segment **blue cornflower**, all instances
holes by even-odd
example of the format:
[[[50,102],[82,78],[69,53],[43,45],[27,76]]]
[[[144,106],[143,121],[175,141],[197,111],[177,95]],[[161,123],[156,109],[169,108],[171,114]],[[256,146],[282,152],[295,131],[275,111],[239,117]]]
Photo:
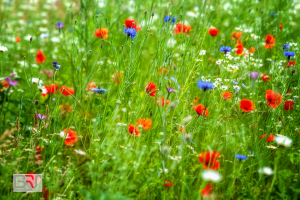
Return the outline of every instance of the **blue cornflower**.
[[[99,93],[102,94],[107,92],[107,90],[106,89],[98,88],[94,88],[92,89],[95,93]]]
[[[241,85],[245,88],[246,88],[246,85],[242,83]]]
[[[60,29],[64,27],[63,23],[59,21],[58,21],[55,26],[55,27]]]
[[[296,53],[292,52],[285,51],[284,54],[284,56],[292,57],[296,55],[294,54]]]
[[[276,12],[272,12],[271,11],[270,16],[276,16],[278,14]]]
[[[213,83],[211,82],[204,82],[200,80],[199,80],[197,84],[197,86],[201,89],[205,91],[208,89],[213,89]]]
[[[176,20],[176,18],[171,16],[167,16],[164,18],[164,22],[168,22],[172,20],[172,22],[170,23],[174,24]]]
[[[233,83],[237,85],[238,83],[239,82],[233,81]]]
[[[285,57],[286,55],[289,61],[291,59],[289,58],[295,56],[295,54],[296,53],[292,52],[285,51],[284,54]]]
[[[290,47],[289,43],[285,44],[283,44],[283,49],[286,50],[284,49],[289,49]]]
[[[128,29],[124,28],[123,31],[124,29],[124,34],[127,34],[127,36],[132,38],[133,40],[136,36],[136,30],[133,28],[126,28]]]
[[[242,160],[246,160],[247,158],[247,156],[246,155],[242,155],[236,154],[235,157],[236,158],[240,160],[241,161]]]
[[[57,61],[53,61],[53,63],[52,61],[54,69],[58,70],[62,67],[61,66],[57,64]]]
[[[231,47],[227,46],[222,46],[220,49],[220,51],[224,53],[225,54],[231,51]]]

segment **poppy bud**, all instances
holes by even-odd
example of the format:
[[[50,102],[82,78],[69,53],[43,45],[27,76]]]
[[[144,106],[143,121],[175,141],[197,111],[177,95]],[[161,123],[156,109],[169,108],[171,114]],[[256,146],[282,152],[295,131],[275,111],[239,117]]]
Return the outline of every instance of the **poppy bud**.
[[[251,8],[250,7],[249,12],[251,12]]]
[[[151,16],[154,17],[154,11],[152,11]]]
[[[99,15],[95,15],[96,19],[98,16]]]
[[[147,10],[145,10],[144,12],[145,16],[147,14]]]
[[[165,144],[162,148],[162,153],[164,154],[168,154],[169,152],[169,147],[166,145]]]
[[[296,69],[292,69],[292,73],[295,73],[296,71]]]
[[[169,109],[172,110],[174,110],[176,106],[176,103],[175,102],[171,102],[169,105]]]
[[[92,52],[92,50],[89,50],[89,52]]]
[[[192,135],[190,134],[186,134],[186,138],[185,136],[186,140],[191,140],[192,139]]]
[[[103,46],[103,43],[101,43],[100,47],[102,50]]]
[[[31,36],[30,39],[30,44],[32,42],[33,38]]]
[[[75,24],[76,24],[78,20],[76,19],[74,20]]]

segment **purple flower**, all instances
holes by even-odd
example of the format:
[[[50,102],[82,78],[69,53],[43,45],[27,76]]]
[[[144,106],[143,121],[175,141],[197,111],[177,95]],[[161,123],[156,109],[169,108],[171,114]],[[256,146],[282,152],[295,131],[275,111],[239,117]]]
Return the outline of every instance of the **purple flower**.
[[[168,93],[175,92],[176,92],[176,90],[169,88],[167,88],[168,92]]]
[[[11,85],[18,85],[18,82],[10,79],[8,76],[6,79],[10,86]]]
[[[38,104],[38,100],[33,101],[36,103],[34,104]]]
[[[15,77],[14,73],[10,73],[11,78],[12,77]]]
[[[56,28],[60,28],[59,29],[64,27],[63,23],[58,21],[55,26]]]
[[[250,75],[253,80],[258,79],[256,78],[260,75],[259,74],[258,72],[251,72]]]
[[[37,117],[41,120],[45,119],[47,117],[45,115],[41,115],[40,113],[36,115],[38,116]]]

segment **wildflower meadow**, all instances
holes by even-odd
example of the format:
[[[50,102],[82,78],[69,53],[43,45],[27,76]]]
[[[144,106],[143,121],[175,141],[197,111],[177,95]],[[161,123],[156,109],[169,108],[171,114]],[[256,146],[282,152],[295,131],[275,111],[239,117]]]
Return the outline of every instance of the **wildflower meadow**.
[[[300,199],[300,75],[299,71],[300,13],[300,0],[110,0],[0,0],[0,199],[43,199],[47,200],[84,199],[125,199],[180,199],[184,200],[203,199]],[[41,192],[15,192],[14,174],[29,177],[39,173],[43,179],[36,178],[35,183],[42,183]],[[31,184],[28,178],[24,184],[33,188],[38,184]]]

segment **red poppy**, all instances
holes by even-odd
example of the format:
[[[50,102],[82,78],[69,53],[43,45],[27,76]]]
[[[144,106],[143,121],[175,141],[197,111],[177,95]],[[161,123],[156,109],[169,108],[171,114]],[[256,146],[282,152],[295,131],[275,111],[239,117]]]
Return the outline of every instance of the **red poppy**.
[[[168,71],[168,69],[163,69],[163,65],[162,67],[158,67],[158,71],[160,75],[163,73],[167,73]]]
[[[296,61],[290,61],[287,63],[286,64],[285,68],[293,66],[296,64]]]
[[[118,84],[120,84],[122,75],[120,72],[115,72],[112,77],[111,80],[117,83]]]
[[[286,101],[285,103],[284,110],[293,110],[293,107],[294,101]]]
[[[71,106],[67,104],[63,104],[60,108],[60,110],[64,111],[65,112],[71,112],[72,110]]]
[[[211,187],[212,186],[208,183],[205,188],[201,191],[201,196],[209,196],[210,194],[210,192],[214,187],[215,186]]]
[[[240,31],[236,32],[232,32],[232,36],[231,40],[235,39],[239,39],[242,35],[242,32]]]
[[[140,26],[139,28],[138,26],[138,22],[137,22],[132,19],[126,19],[124,23],[127,28],[133,28],[137,31],[141,30]]]
[[[291,90],[289,89],[288,88],[287,94],[292,94]]]
[[[193,106],[194,110],[200,115],[204,116],[208,116],[209,114],[208,110],[206,109],[205,108],[203,105],[199,104],[197,106]]]
[[[74,93],[74,89],[66,87],[67,86],[63,86],[60,88],[60,92],[61,91],[63,95],[68,96],[69,95],[73,95]]]
[[[53,94],[56,93],[57,89],[58,91],[58,86],[55,84],[54,84],[47,86],[48,85],[43,86],[45,87],[45,91],[42,92],[42,96],[44,97],[51,93]]]
[[[282,22],[280,22],[280,26],[279,29],[282,30],[283,26]]]
[[[213,152],[203,152],[202,155],[199,155],[199,159],[200,163],[204,164],[203,167],[205,169],[210,169],[215,170],[219,168],[219,162],[216,160],[220,155],[221,154],[215,151],[211,151]]]
[[[199,97],[195,97],[193,101],[193,104],[196,105],[199,99]]]
[[[5,86],[7,89],[9,85],[7,81],[5,80],[1,81],[1,84],[0,85],[4,87],[0,88],[0,93],[1,91],[1,89],[5,89]]]
[[[89,83],[86,89],[88,91],[93,92],[93,90],[91,89],[96,88],[96,83],[92,81],[92,82]]]
[[[262,79],[265,83],[266,82],[270,81],[270,77],[266,74],[264,74],[262,75]]]
[[[135,136],[139,136],[139,132],[138,127],[137,127],[132,124],[130,124],[128,128],[130,134],[133,135],[131,134],[135,133]]]
[[[62,131],[64,132],[68,135],[67,136],[65,140],[65,145],[69,146],[77,142],[78,138],[77,140],[77,133],[75,131],[71,131],[70,127],[68,130],[67,128]]]
[[[42,159],[42,152],[44,148],[45,147],[40,148],[40,146],[37,146],[36,149],[36,161],[41,161]]]
[[[187,134],[187,133],[184,126],[180,126],[179,131],[183,133],[183,134]]]
[[[266,94],[265,96],[269,106],[273,108],[273,109],[279,106],[282,101],[282,97],[279,93],[275,92],[272,90],[268,90],[267,89]]]
[[[275,41],[275,39],[272,35],[268,34],[267,35],[265,40],[266,44],[265,42],[265,48],[269,49],[274,47]]]
[[[148,119],[140,119],[137,121],[138,125],[142,125],[144,130],[148,130],[151,126],[152,124],[152,120]]]
[[[189,35],[189,33],[191,30],[191,26],[185,25],[182,23],[178,23],[176,26],[175,30],[174,31],[175,34],[178,34],[183,33]]]
[[[16,37],[16,41],[18,44],[21,40],[19,36]]]
[[[174,185],[174,183],[172,183],[169,181],[165,180],[165,187],[170,187]]]
[[[108,29],[106,28],[100,28],[102,29],[98,28],[94,33],[96,37],[99,37],[103,40],[108,38]]]
[[[249,50],[250,53],[254,53],[255,52],[255,48],[254,47],[250,47]]]
[[[145,92],[151,96],[154,97],[156,97],[155,94],[157,90],[157,88],[155,84],[151,82],[149,82],[145,89]]]
[[[260,139],[264,138],[266,135],[267,134],[264,134],[260,136]]]
[[[231,99],[232,97],[232,93],[228,91],[224,92],[221,96],[222,97],[225,99]]]
[[[272,142],[274,140],[275,136],[276,135],[269,135],[266,141],[267,142]],[[265,138],[266,134],[264,134],[260,136],[260,140],[261,139]]]
[[[42,194],[44,198],[44,200],[48,200],[48,198],[50,195],[50,194],[49,190],[45,187],[43,187],[42,192]]]
[[[255,105],[251,100],[243,99],[240,101],[240,108],[245,112],[253,111],[255,109]]]
[[[213,35],[213,37],[218,35],[219,30],[216,28],[212,28],[208,30],[208,32],[212,37]]]
[[[272,142],[276,136],[274,135],[269,135],[266,141],[267,142]]]
[[[242,54],[244,50],[244,46],[240,40],[237,40],[236,43],[236,47],[235,45],[236,51],[236,52],[238,55]]]
[[[36,54],[36,62],[39,63],[43,63],[46,59],[46,57],[41,50],[38,50]]]
[[[157,99],[157,104],[163,107],[165,104],[165,103],[168,104],[171,102],[169,100],[165,101],[164,97],[161,97],[158,101]]]

